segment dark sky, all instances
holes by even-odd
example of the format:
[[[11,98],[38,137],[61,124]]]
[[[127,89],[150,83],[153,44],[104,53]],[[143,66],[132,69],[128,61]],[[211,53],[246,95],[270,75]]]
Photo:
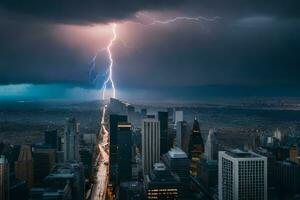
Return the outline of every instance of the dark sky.
[[[28,0],[24,1],[12,0],[0,0],[0,85],[25,83],[42,84],[66,83],[86,87],[93,87],[89,78],[89,63],[94,54],[96,49],[103,48],[110,37],[107,32],[99,35],[99,42],[93,33],[89,30],[98,25],[109,31],[109,23],[115,22],[119,24],[118,35],[123,41],[116,42],[114,46],[114,57],[115,61],[114,74],[116,85],[124,90],[161,90],[165,93],[176,91],[173,95],[178,94],[178,90],[184,90],[187,97],[192,93],[197,93],[197,88],[208,86],[220,87],[222,96],[226,90],[231,95],[230,88],[240,88],[236,91],[241,92],[243,87],[259,90],[258,94],[263,95],[262,89],[272,91],[276,95],[292,95],[300,90],[300,0],[229,0],[225,1],[217,0],[135,0],[127,1],[117,0],[113,1],[93,0]],[[134,21],[141,21],[135,17],[138,12],[144,12],[157,19],[165,19],[176,16],[203,16],[211,18],[217,16],[221,17],[216,21],[195,23],[186,21],[180,21],[167,25],[145,26],[127,22]],[[104,73],[107,65],[107,60],[105,52],[97,61],[99,73]],[[129,48],[122,43],[128,44]]]

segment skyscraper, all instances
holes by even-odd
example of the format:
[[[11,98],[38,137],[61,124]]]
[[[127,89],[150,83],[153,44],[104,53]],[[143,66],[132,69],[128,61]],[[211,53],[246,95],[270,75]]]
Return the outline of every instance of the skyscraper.
[[[188,153],[189,140],[190,136],[190,129],[187,122],[185,121],[178,121],[176,125],[176,146],[180,148],[186,153]]]
[[[216,160],[217,158],[217,149],[215,137],[215,130],[213,129],[209,129],[209,133],[205,144],[205,151],[207,158],[208,161],[212,160]]]
[[[65,161],[78,161],[79,159],[79,125],[76,121],[75,118],[68,118],[66,121],[65,127],[64,138],[64,157]]]
[[[160,158],[160,123],[157,119],[151,118],[147,118],[142,121],[142,162],[143,172],[144,176],[150,172],[154,163],[158,162]]]
[[[55,162],[55,160],[56,154],[55,149],[41,148],[34,148],[33,153],[33,161],[34,159],[33,166],[33,172],[34,182],[37,183],[42,183],[43,179],[48,175]]]
[[[45,131],[44,135],[45,139],[45,143],[49,148],[58,149],[58,135],[57,130],[48,130],[46,131]]]
[[[200,129],[199,123],[195,117],[195,119],[193,125],[192,132],[189,143],[189,157],[191,160],[191,175],[196,176],[197,174],[197,163],[200,159],[202,155],[204,152],[204,146],[202,137]]]
[[[164,154],[162,158],[163,161],[167,168],[173,173],[177,175],[180,179],[180,186],[181,184],[183,190],[182,193],[183,195],[187,195],[186,194],[190,185],[190,175],[189,171],[190,161],[188,158],[187,154],[180,149],[181,148],[176,147],[169,150],[168,153]]]
[[[0,158],[0,199],[3,200],[9,200],[9,164],[7,160],[4,155],[1,155]]]
[[[132,174],[132,168],[131,164],[132,160],[132,134],[131,125],[130,123],[120,122],[119,124],[118,122],[117,141],[117,147],[118,145],[117,152],[117,162],[118,168],[117,166],[118,172],[118,179],[120,182],[129,181],[131,180]]]
[[[109,149],[109,164],[110,162],[109,169],[109,174],[110,174],[109,178],[111,183],[116,183],[117,179],[117,145],[118,145],[117,141],[118,123],[123,122],[127,122],[127,116],[123,115],[110,115],[109,118],[109,138],[110,144]]]
[[[237,200],[242,199],[263,200],[267,200],[267,158],[259,155],[252,152],[245,152],[237,149],[229,151],[219,151],[218,187],[219,193],[219,200]]]
[[[182,121],[183,121],[183,111],[175,111],[175,124],[177,124],[177,122]]]
[[[154,166],[153,171],[152,169],[148,176],[147,174],[144,181],[145,182],[145,186],[147,199],[174,199],[172,200],[178,199],[181,194],[180,185],[180,180],[178,176],[177,175],[170,172],[163,163],[155,163]]]
[[[33,182],[33,162],[31,150],[31,147],[27,145],[22,145],[20,151],[18,160],[15,163],[15,174],[17,179],[26,181],[26,182],[28,189],[31,189]]]
[[[160,123],[160,155],[167,153],[169,149],[168,146],[169,146],[168,143],[168,112],[158,112],[158,119]]]

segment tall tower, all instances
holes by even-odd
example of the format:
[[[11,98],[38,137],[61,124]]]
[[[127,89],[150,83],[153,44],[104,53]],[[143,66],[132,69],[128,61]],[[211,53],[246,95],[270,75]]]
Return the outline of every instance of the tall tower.
[[[176,125],[176,146],[180,148],[186,153],[188,153],[189,139],[190,135],[190,131],[191,131],[189,127],[187,122],[185,121],[178,121]]]
[[[118,168],[117,164],[118,148],[118,140],[117,136],[118,132],[118,124],[122,122],[127,122],[127,116],[125,115],[110,115],[109,118],[109,141],[110,145],[109,146],[109,175],[110,183],[112,183],[113,184],[117,182]]]
[[[217,152],[216,145],[215,134],[215,130],[213,129],[209,129],[209,133],[205,144],[205,152],[207,156],[207,159],[208,161],[217,159]]]
[[[33,162],[31,150],[30,146],[26,145],[22,145],[20,151],[18,159],[15,163],[15,172],[16,178],[22,180],[26,181],[28,189],[30,190],[32,186],[33,182]]]
[[[191,160],[191,175],[196,176],[197,174],[197,163],[200,159],[202,155],[204,152],[204,145],[202,137],[198,120],[195,118],[193,125],[192,132],[189,143],[189,157]]]
[[[237,149],[229,151],[219,151],[219,155],[218,157],[219,161],[218,178],[218,188],[219,200],[237,200],[242,199],[263,200],[267,200],[267,158],[259,155],[252,152],[245,152]]]
[[[160,156],[160,123],[157,119],[151,118],[147,118],[142,120],[142,163],[144,178],[147,173],[148,175],[151,170],[153,165],[153,164],[159,162]]]
[[[118,149],[117,147],[118,152],[117,155],[118,175],[118,179],[120,182],[129,181],[131,180],[132,174],[132,165],[131,167],[132,159],[132,135],[131,124],[129,123],[123,122],[119,123],[118,124],[118,128],[117,137],[118,145],[117,143]]]
[[[65,161],[79,161],[79,125],[76,121],[75,118],[68,118],[66,121],[65,127],[64,138],[64,157]]]
[[[4,155],[1,155],[0,158],[0,199],[3,200],[9,200],[9,164],[7,160]]]
[[[169,146],[168,141],[168,112],[158,112],[158,119],[160,123],[160,155],[167,153],[169,149],[168,146]]]

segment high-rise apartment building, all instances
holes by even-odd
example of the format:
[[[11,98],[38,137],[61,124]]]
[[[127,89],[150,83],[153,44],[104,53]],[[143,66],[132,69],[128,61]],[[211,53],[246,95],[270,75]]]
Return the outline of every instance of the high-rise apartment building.
[[[64,157],[65,161],[79,161],[79,144],[80,140],[79,133],[79,124],[77,123],[75,118],[70,118],[66,120],[64,136]]]
[[[152,168],[153,164],[159,162],[160,156],[160,123],[157,119],[151,118],[144,118],[142,122],[142,164],[143,172],[144,176],[150,172]]]
[[[219,200],[267,200],[267,158],[252,152],[245,152],[237,149],[229,151],[219,151],[218,186]]]

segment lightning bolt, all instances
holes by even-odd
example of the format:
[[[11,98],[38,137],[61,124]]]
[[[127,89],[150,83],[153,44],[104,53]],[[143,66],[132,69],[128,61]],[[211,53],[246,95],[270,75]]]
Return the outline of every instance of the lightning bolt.
[[[117,38],[117,30],[116,32],[117,24],[113,22],[111,26],[112,30],[112,37],[109,42],[105,49],[104,48],[100,49],[92,59],[89,74],[90,79],[91,79],[92,73],[95,71],[96,67],[96,59],[100,52],[105,51],[106,51],[109,61],[109,65],[105,75],[107,76],[103,84],[101,89],[102,91],[102,100],[105,100],[108,87],[109,83],[111,85],[112,93],[112,97],[116,99],[116,93],[115,84],[113,80],[113,71],[114,63],[113,54],[111,49],[115,42],[118,40],[122,43],[124,47],[129,48],[127,44],[126,44],[119,38]],[[214,18],[209,18],[201,16],[194,17],[180,16],[164,20],[158,20],[147,15],[143,13],[139,13],[135,16],[140,19],[142,15],[143,16],[151,20],[151,22],[147,24],[145,24],[138,22],[134,22],[132,23],[137,23],[141,25],[149,26],[159,24],[165,25],[171,23],[173,23],[177,21],[189,21],[198,22],[205,21],[212,22],[217,20],[221,18],[218,16],[212,17]],[[100,73],[94,78],[93,82],[96,83],[100,77]]]
[[[152,25],[161,24],[163,25],[176,22],[177,21],[191,21],[198,22],[205,21],[212,22],[217,20],[221,18],[218,16],[212,17],[214,18],[209,18],[201,16],[193,17],[179,16],[172,18],[164,20],[158,20],[153,18],[146,14],[142,13],[138,13],[136,16],[137,18],[141,18],[139,17],[143,16],[150,19],[152,22],[145,25]]]
[[[108,73],[107,79],[104,82],[102,88],[102,100],[105,100],[105,96],[107,91],[107,86],[110,82],[112,89],[112,95],[114,99],[116,97],[116,93],[115,86],[113,79],[113,68],[114,62],[112,53],[111,49],[113,45],[117,38],[116,27],[117,27],[116,23],[113,23],[112,26],[112,32],[113,36],[109,42],[106,48],[106,49],[108,56],[109,60]]]

